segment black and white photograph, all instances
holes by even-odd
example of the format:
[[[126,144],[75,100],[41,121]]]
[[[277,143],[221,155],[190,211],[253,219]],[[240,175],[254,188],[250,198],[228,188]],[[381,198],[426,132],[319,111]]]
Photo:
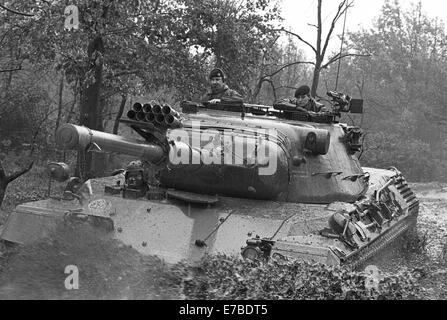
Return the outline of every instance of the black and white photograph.
[[[353,300],[423,301],[447,299],[447,3],[437,0],[0,0],[0,300],[139,300],[164,302],[160,313],[175,319],[245,317],[270,318],[304,301]]]

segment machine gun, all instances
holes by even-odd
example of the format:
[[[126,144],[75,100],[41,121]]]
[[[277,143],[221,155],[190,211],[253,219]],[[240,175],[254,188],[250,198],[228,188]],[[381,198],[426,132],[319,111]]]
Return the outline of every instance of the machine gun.
[[[359,114],[363,113],[363,99],[353,99],[348,95],[340,92],[332,91],[328,91],[327,94],[332,100],[331,103],[334,108],[334,112],[341,116],[340,112],[344,112],[355,113]]]

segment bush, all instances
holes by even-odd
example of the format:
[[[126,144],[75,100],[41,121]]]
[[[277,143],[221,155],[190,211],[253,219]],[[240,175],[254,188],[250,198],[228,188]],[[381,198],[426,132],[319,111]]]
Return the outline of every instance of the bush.
[[[177,278],[177,285],[186,299],[259,299],[263,300],[288,299],[296,300],[307,299],[317,300],[324,299],[353,299],[357,300],[372,299],[417,299],[423,296],[416,283],[416,280],[409,271],[403,271],[396,275],[384,276],[380,281],[378,291],[365,288],[366,275],[362,273],[352,271],[346,268],[336,267],[299,261],[288,262],[271,260],[267,263],[237,259],[224,256],[205,256],[197,267],[190,267],[186,264],[178,264],[173,267],[172,273],[184,277],[180,282]]]
[[[397,167],[405,176],[408,180],[415,181],[430,181],[435,180],[440,177],[436,175],[439,161],[431,151],[429,144],[416,139],[395,134],[387,134],[379,132],[367,136],[367,142],[365,151],[362,156],[361,159],[363,165],[381,168],[387,168],[391,166]]]

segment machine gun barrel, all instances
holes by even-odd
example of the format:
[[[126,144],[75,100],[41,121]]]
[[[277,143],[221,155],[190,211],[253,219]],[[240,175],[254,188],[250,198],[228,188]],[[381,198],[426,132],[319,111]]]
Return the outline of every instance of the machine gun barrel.
[[[69,124],[65,124],[56,131],[56,143],[61,149],[70,150],[84,150],[93,144],[96,144],[101,150],[125,154],[137,157],[154,163],[158,163],[165,157],[165,153],[162,147],[155,144],[146,143],[133,139],[122,137],[121,136],[90,129],[86,127]]]

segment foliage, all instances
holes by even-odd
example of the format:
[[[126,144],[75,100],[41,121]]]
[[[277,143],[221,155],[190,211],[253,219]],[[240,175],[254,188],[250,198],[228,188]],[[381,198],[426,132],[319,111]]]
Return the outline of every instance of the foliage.
[[[184,32],[179,35],[184,41],[197,49],[205,57],[214,55],[214,63],[217,67],[221,67],[228,75],[228,84],[244,94],[248,91],[247,85],[261,58],[262,52],[274,36],[270,31],[280,19],[278,4],[270,5],[268,1],[262,0],[252,0],[240,2],[232,0],[221,0],[217,1],[205,0],[201,1],[183,0],[178,3],[181,8],[179,13],[183,18]]]
[[[5,211],[5,215],[0,215],[0,225],[6,220],[6,213],[13,209],[17,205],[24,202],[39,200],[46,197],[47,192],[48,181],[44,166],[36,165],[29,172],[10,183],[7,188],[4,200],[1,206]],[[11,152],[6,156],[4,160],[0,160],[3,167],[7,173],[12,173],[25,167],[27,158],[26,156],[29,152],[28,150],[21,152]]]
[[[446,159],[444,126],[446,115],[444,106],[446,102],[447,48],[443,42],[445,35],[444,25],[438,20],[433,20],[426,16],[420,3],[407,10],[403,10],[397,1],[386,1],[372,29],[349,32],[347,48],[364,54],[369,53],[370,57],[355,57],[343,61],[343,66],[340,81],[340,90],[348,93],[352,96],[364,99],[364,115],[361,120],[357,119],[367,133],[365,151],[362,158],[365,165],[383,167],[394,165],[403,172],[408,179],[415,181],[441,180],[446,179],[444,164]],[[336,70],[331,68],[325,76],[328,82],[328,87],[332,88],[335,81]]]
[[[1,107],[0,112],[0,135],[4,138],[12,139],[14,144],[20,144],[25,141],[29,142],[38,142],[42,145],[46,144],[45,137],[50,128],[44,126],[45,123],[52,110],[50,108],[50,98],[47,93],[35,83],[34,83],[24,76],[14,81],[13,88],[5,98],[0,100]],[[37,141],[33,141],[37,133],[41,139]]]
[[[335,267],[299,261],[286,262],[273,260],[267,263],[256,261],[249,261],[220,255],[220,256],[205,256],[196,267],[192,268],[185,264],[178,264],[171,269],[171,274],[177,277],[183,277],[182,281],[176,281],[186,299],[265,299],[269,300],[282,299],[354,299],[358,300],[371,299],[414,299],[421,296],[415,279],[410,272],[404,271],[397,275],[387,276],[380,280],[378,291],[365,288],[365,275],[358,272],[353,272],[345,268]]]
[[[253,84],[254,89],[249,90],[247,94],[247,100],[256,103],[260,103],[268,105],[272,104],[274,100],[285,97],[293,96],[295,88],[301,83],[309,83],[310,76],[308,70],[308,64],[305,60],[304,53],[298,47],[290,35],[288,36],[285,43],[281,42],[282,37],[276,37],[269,46],[263,49],[261,60],[257,69],[258,76],[254,79]]]
[[[281,23],[279,4],[261,0],[239,1],[229,0],[127,1],[84,0],[76,3],[80,10],[80,30],[64,30],[64,9],[71,1],[32,1],[5,1],[6,5],[23,12],[33,13],[34,17],[20,16],[1,11],[0,20],[0,69],[22,68],[21,71],[0,73],[2,84],[0,107],[0,128],[2,136],[12,137],[15,144],[30,143],[38,130],[37,143],[51,147],[49,135],[53,133],[56,115],[54,86],[46,88],[41,84],[64,75],[68,82],[62,98],[63,113],[67,114],[80,103],[79,95],[95,78],[88,46],[99,36],[104,42],[104,54],[94,56],[103,60],[102,86],[98,110],[101,120],[114,118],[122,96],[147,96],[167,100],[171,103],[184,99],[198,99],[206,89],[208,70],[215,65],[223,67],[227,74],[229,85],[244,93],[249,102],[271,104],[276,95],[282,98],[293,93],[293,87],[311,79],[307,65],[294,63],[306,61],[301,49],[305,44],[296,40],[292,33],[284,43],[273,30]],[[367,133],[362,161],[364,165],[381,167],[396,166],[412,181],[447,180],[446,109],[447,49],[443,41],[445,34],[443,22],[426,17],[420,4],[407,11],[402,10],[396,1],[386,1],[372,29],[350,32],[345,50],[372,56],[344,58],[340,84],[340,90],[365,100],[365,113],[361,123]],[[334,89],[336,68],[329,66],[328,71],[323,74],[327,89]],[[61,121],[77,121],[77,116],[71,114]],[[77,96],[74,101],[71,91]]]

